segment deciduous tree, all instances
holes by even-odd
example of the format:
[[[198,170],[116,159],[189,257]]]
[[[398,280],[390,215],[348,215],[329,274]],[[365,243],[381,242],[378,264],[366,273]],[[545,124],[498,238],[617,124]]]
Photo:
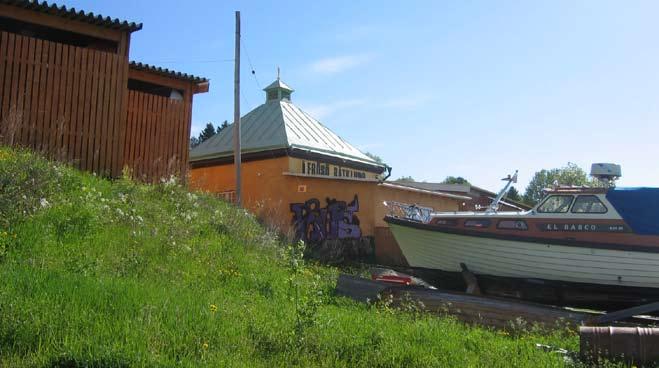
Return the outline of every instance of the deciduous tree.
[[[595,179],[590,179],[584,170],[576,164],[569,162],[564,168],[544,169],[536,172],[526,189],[522,200],[529,205],[533,205],[543,198],[544,194],[544,189],[554,186],[555,184],[562,185],[567,185],[578,186],[582,185],[597,186],[602,185]]]
[[[442,184],[469,184],[469,181],[464,178],[460,176],[456,177],[452,176],[447,176],[442,182]]]

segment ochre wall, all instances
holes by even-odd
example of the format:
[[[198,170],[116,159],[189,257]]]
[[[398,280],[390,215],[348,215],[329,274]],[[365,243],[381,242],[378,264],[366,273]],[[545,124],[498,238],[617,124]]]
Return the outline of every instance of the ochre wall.
[[[289,157],[282,157],[273,159],[247,162],[242,164],[242,194],[244,206],[269,224],[288,234],[291,229],[293,214],[290,209],[291,203],[303,203],[308,200],[314,198],[318,199],[322,208],[327,205],[327,198],[350,203],[357,194],[360,209],[354,214],[359,218],[362,235],[373,236],[374,226],[374,192],[377,187],[377,182],[368,182],[331,178],[320,178],[282,174],[289,171]],[[192,188],[215,193],[227,192],[235,190],[235,170],[233,164],[190,169],[190,184]],[[307,192],[299,192],[301,184]]]
[[[289,157],[282,157],[273,159],[247,162],[242,165],[243,189],[242,193],[244,206],[271,225],[286,233],[290,234],[293,215],[290,208],[291,203],[301,203],[314,198],[319,200],[321,207],[326,207],[328,198],[349,203],[357,196],[360,209],[354,214],[359,218],[361,234],[365,236],[374,236],[376,227],[387,227],[383,219],[387,212],[383,202],[388,200],[432,207],[436,210],[457,210],[461,200],[382,186],[374,181],[364,181],[289,175],[282,174],[289,171]],[[235,172],[232,164],[218,166],[194,168],[190,172],[190,185],[195,189],[216,193],[231,191],[235,189]]]
[[[282,173],[288,170],[288,157],[281,157],[272,159],[246,162],[242,164],[242,195],[245,208],[254,209],[257,203],[265,198],[272,198],[273,193],[280,193],[284,191],[282,177]],[[212,166],[190,169],[190,186],[195,189],[215,193],[220,193],[235,190],[235,170],[233,164]]]

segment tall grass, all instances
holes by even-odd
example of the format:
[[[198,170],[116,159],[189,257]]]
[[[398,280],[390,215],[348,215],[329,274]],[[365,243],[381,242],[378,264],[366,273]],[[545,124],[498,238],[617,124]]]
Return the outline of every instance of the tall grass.
[[[547,334],[526,331],[516,335],[488,329],[466,326],[449,317],[439,318],[420,312],[403,312],[384,307],[363,305],[331,295],[338,270],[304,262],[298,247],[283,247],[246,212],[202,193],[190,193],[173,179],[149,187],[124,179],[110,182],[40,158],[28,152],[0,148],[0,367],[81,367],[316,366],[409,367],[440,366],[566,366],[563,357],[536,349],[536,342],[577,350],[578,342],[575,334],[562,330]]]

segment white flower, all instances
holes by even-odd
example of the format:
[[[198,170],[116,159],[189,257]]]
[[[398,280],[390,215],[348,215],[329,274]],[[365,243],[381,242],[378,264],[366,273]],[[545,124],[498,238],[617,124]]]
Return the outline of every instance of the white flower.
[[[45,198],[41,198],[40,200],[40,204],[42,208],[46,208],[50,206],[50,204]]]

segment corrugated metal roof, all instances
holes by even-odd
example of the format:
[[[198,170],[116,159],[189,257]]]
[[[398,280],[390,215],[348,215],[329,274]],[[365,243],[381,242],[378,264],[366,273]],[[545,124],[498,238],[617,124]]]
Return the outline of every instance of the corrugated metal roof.
[[[418,192],[432,195],[436,195],[449,198],[464,200],[471,200],[472,198],[468,196],[460,195],[439,191],[423,189],[399,184],[401,182],[386,182],[379,184],[380,186],[402,190],[406,190]]]
[[[468,193],[471,189],[471,184],[448,184],[438,183],[420,182],[405,180],[396,180],[391,182],[399,185],[411,187],[420,189],[424,190],[435,191],[440,191],[459,192]]]
[[[64,5],[60,6],[54,3],[42,2],[30,0],[0,0],[0,4],[4,4],[18,7],[42,13],[53,15],[71,20],[78,21],[106,28],[122,30],[133,32],[142,29],[142,23],[128,22],[124,20],[114,19],[90,12],[86,13],[82,10],[78,11],[74,8],[68,8]]]
[[[130,68],[146,71],[162,75],[173,78],[180,79],[195,83],[201,83],[208,82],[207,78],[195,76],[193,75],[179,72],[165,68],[153,66],[148,64],[139,62],[131,61],[130,64]]]
[[[319,153],[352,161],[382,167],[386,165],[377,162],[366,155],[337,135],[318,121],[286,99],[269,101],[256,108],[241,118],[241,141],[243,153],[247,153],[286,148],[292,148]],[[193,149],[190,154],[190,161],[196,161],[233,155],[233,123],[216,135]]]
[[[391,182],[394,184],[423,190],[434,191],[453,192],[470,193],[475,191],[485,195],[492,200],[496,197],[497,193],[469,184],[449,184],[439,183],[419,182],[403,180],[398,180]],[[528,209],[532,208],[523,203],[506,198],[501,202],[512,207],[523,209]]]

